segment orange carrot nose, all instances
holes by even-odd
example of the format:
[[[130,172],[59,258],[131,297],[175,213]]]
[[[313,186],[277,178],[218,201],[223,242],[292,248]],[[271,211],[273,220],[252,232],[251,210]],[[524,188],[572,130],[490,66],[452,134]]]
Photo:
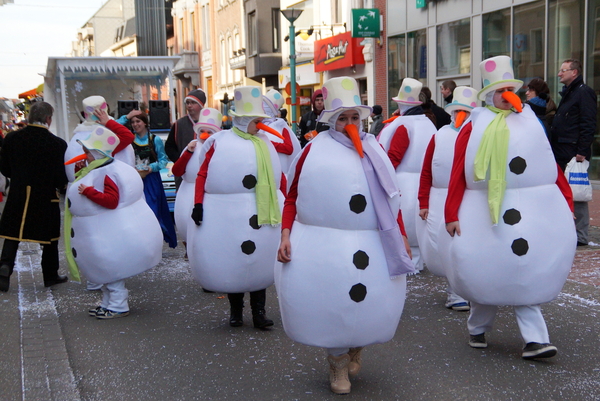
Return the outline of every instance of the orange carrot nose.
[[[261,122],[260,122],[256,124],[256,126],[257,128],[266,132],[270,133],[275,136],[283,140],[285,140],[285,138],[278,132],[272,128]]]
[[[84,153],[79,155],[78,155],[67,161],[63,164],[67,165],[75,163],[79,161],[85,160],[87,157],[88,156]]]
[[[521,99],[514,93],[510,91],[506,91],[502,93],[502,98],[506,100],[508,102],[514,107],[517,112],[522,112],[522,106]]]
[[[383,120],[383,124],[387,124],[392,122],[393,121],[400,116],[392,116],[392,117],[384,121]]]
[[[361,158],[365,157],[364,156],[361,139],[358,130],[356,126],[352,124],[348,124],[344,128],[349,137],[352,141],[357,151]]]
[[[460,110],[456,113],[455,118],[455,128],[460,128],[464,122],[467,117],[467,113],[465,111],[461,110]]]
[[[205,132],[202,132],[199,137],[201,140],[205,140],[210,137],[210,134]]]

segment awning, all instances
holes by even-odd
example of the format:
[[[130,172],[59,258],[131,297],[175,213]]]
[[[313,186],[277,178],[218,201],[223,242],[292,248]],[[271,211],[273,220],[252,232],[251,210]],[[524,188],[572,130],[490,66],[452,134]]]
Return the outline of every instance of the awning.
[[[18,95],[18,98],[21,99],[29,99],[37,96],[37,88],[35,88],[28,91],[22,93]]]

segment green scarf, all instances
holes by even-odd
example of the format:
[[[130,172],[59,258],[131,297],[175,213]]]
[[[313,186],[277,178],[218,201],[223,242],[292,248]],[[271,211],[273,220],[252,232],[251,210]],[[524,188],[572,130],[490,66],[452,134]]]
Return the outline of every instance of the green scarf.
[[[246,133],[235,127],[232,129],[237,135],[244,139],[252,141],[255,149],[257,164],[257,184],[255,188],[258,223],[260,225],[268,224],[274,226],[281,224],[281,212],[279,205],[274,175],[272,167],[270,153],[266,143],[262,140],[254,135]]]
[[[64,241],[67,261],[69,268],[70,275],[72,280],[80,282],[81,280],[78,267],[72,252],[71,241],[70,243],[72,226],[72,215],[69,208],[69,202],[67,198],[65,200],[64,227]],[[70,185],[74,185],[77,181],[84,177],[93,170],[104,165],[110,158],[107,157],[95,160],[85,167],[75,173],[76,180]]]
[[[485,106],[491,111],[497,113],[495,117],[490,123],[485,130],[475,158],[474,167],[475,181],[481,181],[486,179],[486,175],[489,167],[490,177],[488,183],[488,202],[492,221],[494,225],[498,223],[501,205],[506,187],[506,165],[510,132],[506,123],[506,118],[513,110],[503,110],[490,106]]]

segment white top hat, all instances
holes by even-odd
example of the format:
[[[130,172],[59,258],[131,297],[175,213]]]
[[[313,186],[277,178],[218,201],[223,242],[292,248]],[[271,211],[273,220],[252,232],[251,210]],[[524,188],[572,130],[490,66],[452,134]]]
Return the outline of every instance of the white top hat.
[[[230,111],[230,115],[234,117],[256,117],[271,118],[263,111],[263,97],[261,93],[260,87],[253,86],[237,87],[234,92],[234,97],[235,111]]]
[[[222,114],[217,110],[213,108],[203,108],[200,114],[198,122],[193,126],[194,131],[199,134],[202,129],[211,131],[212,133],[217,132],[221,130],[222,118]]]
[[[324,109],[319,116],[317,121],[325,123],[338,112],[353,109],[355,109],[359,112],[361,120],[368,118],[372,111],[371,107],[361,104],[358,85],[355,79],[350,77],[333,78],[324,83],[322,90],[324,105]]]
[[[119,144],[120,142],[119,138],[111,131],[103,126],[98,125],[98,126],[94,128],[87,138],[77,140],[78,143],[90,151],[96,151],[102,154],[103,156],[112,158],[112,153]]]
[[[85,98],[82,102],[85,120],[89,122],[93,122],[98,121],[98,118],[93,114],[94,110],[105,110],[108,114],[108,106],[105,99],[101,96],[92,96]]]
[[[453,94],[453,101],[444,107],[447,113],[451,113],[456,110],[460,110],[471,111],[475,107],[477,107],[477,91],[472,88],[465,86],[459,86],[454,89]]]
[[[392,100],[398,103],[406,105],[419,105],[423,103],[419,99],[419,95],[421,91],[423,84],[419,81],[412,78],[403,78],[402,85],[398,93],[397,97],[392,98]]]
[[[273,112],[276,117],[279,113],[279,109],[284,105],[284,99],[280,92],[274,89],[270,89],[264,96],[264,99],[266,103],[270,108]]]
[[[480,68],[483,84],[483,89],[479,91],[478,98],[481,100],[485,100],[487,94],[498,89],[509,87],[514,88],[515,91],[522,87],[524,81],[514,79],[514,73],[511,58],[507,56],[497,56],[485,60],[480,63]]]

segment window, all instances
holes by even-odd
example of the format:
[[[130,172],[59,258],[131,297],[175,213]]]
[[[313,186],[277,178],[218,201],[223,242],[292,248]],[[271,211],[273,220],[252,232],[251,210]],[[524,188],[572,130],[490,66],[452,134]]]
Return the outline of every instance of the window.
[[[509,45],[510,39],[510,9],[505,9],[483,15],[483,46],[482,59],[486,59],[492,57],[502,55],[510,56],[510,50]]]
[[[191,12],[189,18],[189,50],[196,51],[196,45],[195,41],[196,37],[196,22],[195,13]]]
[[[234,57],[233,56],[233,46],[232,39],[231,35],[228,35],[227,38],[227,44],[226,42],[227,47],[226,51],[227,57],[227,80],[228,84],[233,83],[233,70],[230,66],[229,60]]]
[[[183,20],[182,18],[178,20],[177,35],[178,49],[178,53],[182,53],[184,48],[184,33],[183,24]]]
[[[391,37],[388,40],[388,85],[389,91],[388,96],[390,113],[397,108],[397,104],[390,99],[396,96],[400,88],[400,82],[402,78],[406,76],[406,44],[405,33],[397,36]]]
[[[427,62],[426,29],[410,32],[407,35],[407,73],[406,77],[410,77],[421,81],[425,83],[427,76]]]
[[[525,80],[526,82],[530,79],[536,77],[544,77],[544,34],[546,25],[545,22],[545,5],[543,1],[539,1],[516,7],[513,10],[513,47],[512,51],[513,66],[516,78]]]
[[[470,73],[470,61],[471,57],[470,40],[470,18],[460,20],[437,26],[437,76],[445,76]]]
[[[249,56],[256,55],[258,51],[257,25],[257,21],[256,12],[254,11],[248,14],[248,43],[247,47]]]
[[[280,42],[281,38],[280,27],[280,9],[272,9],[272,25],[273,47],[273,52],[276,53],[280,52]]]
[[[203,5],[202,8],[202,46],[204,51],[210,50],[211,46],[210,35],[210,18],[209,11],[210,13],[209,5]]]
[[[227,59],[226,56],[225,39],[221,37],[220,44],[220,78],[219,76],[220,82],[218,82],[222,85],[226,85],[227,83],[227,70],[226,70],[229,64]]]

